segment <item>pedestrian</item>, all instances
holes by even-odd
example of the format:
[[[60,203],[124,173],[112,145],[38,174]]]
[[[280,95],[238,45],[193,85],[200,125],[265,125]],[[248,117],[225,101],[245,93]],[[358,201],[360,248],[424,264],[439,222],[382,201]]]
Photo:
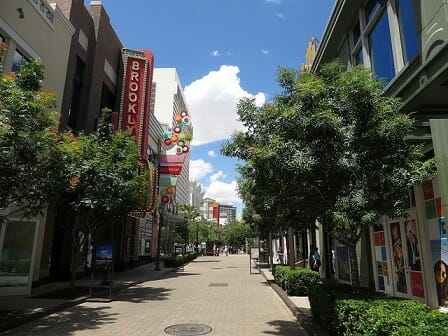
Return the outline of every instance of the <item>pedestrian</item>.
[[[317,272],[319,272],[319,269],[321,265],[321,259],[320,255],[318,251],[318,247],[317,246],[315,247],[313,246],[311,251],[310,260],[311,269]]]
[[[225,245],[224,250],[225,256],[228,256],[228,249],[227,245]]]

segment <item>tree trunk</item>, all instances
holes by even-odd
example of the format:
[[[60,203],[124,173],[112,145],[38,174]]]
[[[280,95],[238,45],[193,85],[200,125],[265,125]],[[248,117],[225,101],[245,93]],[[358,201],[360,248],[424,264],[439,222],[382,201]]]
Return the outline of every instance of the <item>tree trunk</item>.
[[[358,293],[359,293],[360,284],[359,273],[359,269],[357,256],[356,247],[356,242],[351,242],[348,246],[349,252],[350,266],[351,280],[353,293],[357,294]]]
[[[289,227],[288,230],[288,260],[290,268],[293,269],[295,268],[295,255],[294,236],[294,229],[291,227]]]
[[[78,248],[75,242],[73,242],[72,245],[71,267],[70,286],[72,290],[74,290],[76,286],[76,276],[78,261]]]
[[[269,270],[271,270],[272,272],[273,264],[273,257],[272,240],[272,230],[270,230],[268,234],[268,240],[269,262]]]

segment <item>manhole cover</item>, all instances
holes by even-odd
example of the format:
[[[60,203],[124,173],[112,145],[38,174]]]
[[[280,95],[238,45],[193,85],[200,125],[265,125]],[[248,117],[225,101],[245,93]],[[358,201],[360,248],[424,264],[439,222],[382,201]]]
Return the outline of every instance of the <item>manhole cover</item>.
[[[187,336],[204,335],[210,333],[212,330],[212,328],[206,325],[202,324],[178,324],[176,325],[170,326],[165,329],[165,333],[172,335],[182,335]]]

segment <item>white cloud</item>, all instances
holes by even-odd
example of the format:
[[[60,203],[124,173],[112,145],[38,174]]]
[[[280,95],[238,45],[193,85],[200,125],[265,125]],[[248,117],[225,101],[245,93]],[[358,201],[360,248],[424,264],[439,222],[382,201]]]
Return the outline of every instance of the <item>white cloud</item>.
[[[215,151],[211,150],[209,151],[208,152],[208,156],[212,157],[216,157],[216,155]]]
[[[210,52],[210,56],[211,55],[215,57],[220,56],[221,55],[219,51],[218,50],[214,50]]]
[[[267,55],[269,52],[269,50],[265,49],[261,49],[260,51],[263,55]]]
[[[224,171],[220,170],[218,172],[213,174],[213,175],[210,176],[210,180],[212,183],[220,179],[220,178],[224,178],[227,176],[222,172]]]
[[[185,87],[184,92],[192,119],[194,130],[192,145],[199,145],[222,140],[227,139],[237,130],[243,130],[243,125],[238,119],[236,105],[241,97],[254,97],[258,106],[264,105],[266,98],[265,94],[260,92],[255,95],[251,94],[243,89],[240,84],[240,80],[238,74],[240,70],[237,66],[225,65],[221,65],[218,71],[210,71],[208,74]]]
[[[202,178],[213,172],[213,168],[211,164],[212,163],[206,162],[202,159],[197,159],[199,160],[190,160],[189,165],[189,180],[192,181],[197,181]]]
[[[284,21],[285,17],[283,13],[277,13],[277,17],[280,19],[283,19]]]
[[[237,193],[237,181],[232,181],[231,183],[227,183],[220,181],[213,181],[206,190],[205,197],[209,197],[221,203],[229,204],[240,203],[242,202]]]

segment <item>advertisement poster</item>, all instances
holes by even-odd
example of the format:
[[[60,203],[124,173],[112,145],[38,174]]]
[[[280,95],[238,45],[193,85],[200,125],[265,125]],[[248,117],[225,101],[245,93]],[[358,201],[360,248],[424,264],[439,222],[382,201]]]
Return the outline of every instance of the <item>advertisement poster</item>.
[[[348,247],[344,246],[338,246],[336,249],[336,256],[337,264],[338,276],[339,280],[350,281],[351,278],[350,273],[349,254]]]
[[[96,255],[96,264],[99,265],[112,264],[112,245],[110,244],[102,244],[97,246]]]
[[[434,267],[434,277],[436,285],[437,294],[438,300],[439,305],[443,307],[448,307],[448,281],[447,277],[448,267],[448,239],[446,238],[441,239],[431,240],[431,245],[432,259]]]
[[[406,281],[405,264],[405,257],[403,251],[403,244],[401,238],[401,231],[399,222],[391,222],[390,225],[391,239],[392,243],[393,265],[393,271],[395,274],[395,280],[396,278],[395,287],[396,291],[402,293],[408,293]]]
[[[408,257],[408,263],[412,271],[417,271],[421,272],[420,246],[417,238],[416,223],[415,219],[412,219],[405,221],[406,235]]]

